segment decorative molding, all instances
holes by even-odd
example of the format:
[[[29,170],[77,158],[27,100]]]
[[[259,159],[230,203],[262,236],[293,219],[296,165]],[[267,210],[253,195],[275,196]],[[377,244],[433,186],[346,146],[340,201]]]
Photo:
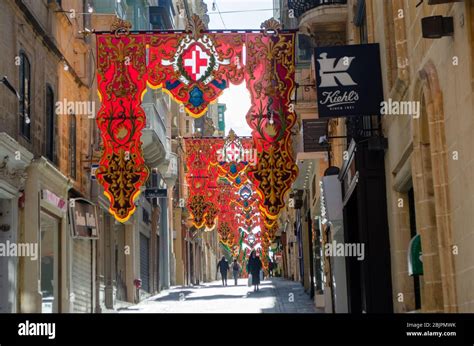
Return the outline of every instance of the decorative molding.
[[[42,156],[32,161],[29,169],[37,169],[42,183],[46,186],[50,186],[54,192],[61,195],[62,197],[67,196],[67,191],[73,187],[73,182],[53,165],[45,158]]]
[[[0,179],[5,180],[9,183],[15,187],[19,189],[24,189],[24,184],[27,178],[27,174],[24,169],[9,169],[8,166],[9,157],[5,156],[0,164]]]
[[[132,27],[132,23],[129,21],[121,19],[118,17],[116,17],[111,25],[110,30],[110,31],[114,33],[117,38],[121,35],[129,35]]]
[[[188,21],[186,25],[185,31],[188,32],[192,33],[193,38],[197,39],[202,36],[203,33],[206,29],[205,25],[201,19],[197,14],[193,14],[191,18]]]
[[[281,30],[282,30],[282,26],[281,23],[274,18],[270,18],[262,23],[260,27],[263,29],[264,33],[265,36],[269,36],[269,31],[274,31],[274,35],[278,35]]]

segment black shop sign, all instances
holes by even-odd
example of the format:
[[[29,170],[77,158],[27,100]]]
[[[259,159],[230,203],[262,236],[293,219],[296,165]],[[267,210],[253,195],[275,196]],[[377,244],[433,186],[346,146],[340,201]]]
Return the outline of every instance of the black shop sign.
[[[364,44],[362,45],[352,45],[315,48],[315,59],[319,118],[327,118],[351,116],[381,115],[381,104],[383,100],[383,92],[379,44]]]

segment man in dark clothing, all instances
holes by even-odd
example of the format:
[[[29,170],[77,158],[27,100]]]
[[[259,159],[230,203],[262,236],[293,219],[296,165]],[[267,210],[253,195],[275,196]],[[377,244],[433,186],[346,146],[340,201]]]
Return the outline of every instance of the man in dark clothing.
[[[274,264],[272,260],[270,260],[269,263],[269,277],[273,277],[273,274]]]
[[[229,269],[229,264],[225,256],[222,256],[221,260],[219,261],[217,265],[217,269],[220,271],[222,280],[223,286],[227,286],[227,272]]]

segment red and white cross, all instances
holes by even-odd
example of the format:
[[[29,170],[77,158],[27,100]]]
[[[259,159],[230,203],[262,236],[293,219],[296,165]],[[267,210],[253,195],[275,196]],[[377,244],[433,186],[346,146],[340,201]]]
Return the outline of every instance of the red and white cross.
[[[183,55],[184,67],[186,71],[192,79],[196,81],[200,79],[205,73],[208,67],[209,55],[204,51],[202,49],[199,45],[195,44],[189,48]]]

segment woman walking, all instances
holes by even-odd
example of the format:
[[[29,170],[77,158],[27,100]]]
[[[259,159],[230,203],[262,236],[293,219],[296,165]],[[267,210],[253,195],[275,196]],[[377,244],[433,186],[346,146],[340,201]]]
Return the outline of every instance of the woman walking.
[[[252,275],[252,283],[254,286],[254,291],[258,291],[259,290],[260,278],[260,271],[262,267],[262,263],[257,255],[255,250],[253,250],[250,255],[247,267],[247,271]]]

